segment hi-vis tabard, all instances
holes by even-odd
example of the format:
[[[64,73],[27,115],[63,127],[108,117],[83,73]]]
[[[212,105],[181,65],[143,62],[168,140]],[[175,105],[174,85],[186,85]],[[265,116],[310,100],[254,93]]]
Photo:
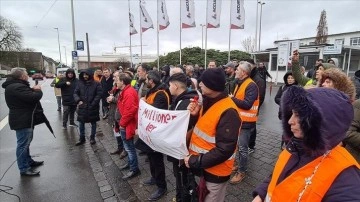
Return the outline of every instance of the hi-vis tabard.
[[[238,111],[238,108],[232,100],[231,98],[227,97],[217,102],[208,109],[204,115],[201,109],[199,119],[195,126],[193,130],[189,147],[189,153],[196,155],[200,154],[204,154],[208,152],[215,147],[215,141],[216,127],[220,119],[222,113],[231,108],[232,108]],[[209,173],[216,176],[228,176],[231,174],[234,161],[235,157],[235,149],[234,153],[228,160],[210,168],[204,169]]]
[[[353,157],[342,146],[338,146],[333,149],[330,152],[326,157],[321,156],[297,170],[277,185],[280,174],[285,167],[291,155],[287,150],[283,150],[279,157],[278,161],[276,163],[270,183],[269,183],[267,195],[265,201],[269,202],[297,201],[301,197],[301,201],[316,202],[320,202],[336,178],[342,171],[351,166],[356,166],[360,169],[359,165]],[[302,192],[304,193],[300,196],[298,195]],[[313,175],[313,178],[309,177]],[[317,170],[313,171],[318,167]],[[305,187],[307,182],[307,187]]]
[[[239,108],[240,113],[239,113],[241,118],[243,122],[256,122],[258,117],[258,115],[257,117],[260,100],[259,102],[259,92],[257,98],[253,104],[253,106],[248,110],[241,109]],[[244,100],[245,98],[245,93],[246,89],[250,83],[254,83],[257,86],[253,80],[249,77],[239,86],[238,84],[234,90],[234,97],[240,100]]]
[[[154,101],[154,100],[156,96],[159,92],[163,92],[166,96],[167,97],[167,101],[168,105],[170,104],[170,100],[169,96],[165,90],[159,90],[151,94],[147,97],[146,98],[146,103],[152,105],[153,105]]]

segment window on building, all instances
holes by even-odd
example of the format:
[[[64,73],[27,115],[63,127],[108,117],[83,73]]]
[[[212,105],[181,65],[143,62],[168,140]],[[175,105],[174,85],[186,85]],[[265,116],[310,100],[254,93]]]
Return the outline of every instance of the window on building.
[[[360,37],[353,37],[355,38],[351,38],[350,41],[350,45],[353,46],[360,46]]]
[[[316,43],[314,42],[309,42],[309,45],[316,45]]]
[[[344,44],[344,39],[335,39],[335,43],[333,44]]]

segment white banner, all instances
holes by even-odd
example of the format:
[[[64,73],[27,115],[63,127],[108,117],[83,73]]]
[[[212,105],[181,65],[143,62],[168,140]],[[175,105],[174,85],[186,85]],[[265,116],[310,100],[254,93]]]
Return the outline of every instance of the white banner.
[[[280,42],[278,48],[277,62],[277,66],[287,66],[288,62],[288,42]]]
[[[132,15],[129,11],[129,21],[130,31],[130,35],[137,34],[138,33],[134,26],[134,18],[133,13]]]
[[[158,4],[159,8],[158,9],[159,13],[158,11],[158,17],[157,15],[158,19],[159,25],[159,30],[163,30],[167,28],[169,24],[170,24],[169,19],[167,12],[165,0],[161,0]]]
[[[145,1],[141,0],[140,4],[141,20],[140,18],[142,25],[141,23],[141,28],[142,32],[144,32],[150,28],[154,28],[153,25],[153,24],[152,20],[147,11],[145,8]]]
[[[182,159],[189,154],[186,145],[186,137],[190,113],[188,110],[182,110],[174,111],[158,109],[148,104],[145,101],[141,100],[140,101],[138,113],[138,133],[139,137],[149,146],[154,150],[173,157],[177,159]]]
[[[245,19],[245,13],[244,4],[244,0],[231,0],[231,24],[230,29],[244,29]]]
[[[219,28],[220,26],[221,7],[221,0],[207,0],[208,5],[207,15],[207,19],[208,25],[207,23],[207,28]]]
[[[194,0],[180,0],[181,4],[181,16],[182,28],[189,28],[196,27],[195,20],[195,11]]]
[[[292,59],[293,53],[296,49],[297,50],[299,51],[300,44],[300,40],[296,40],[292,41],[289,41],[288,44],[289,44],[288,47],[288,58],[289,56],[288,60],[288,64],[291,64],[292,63]]]

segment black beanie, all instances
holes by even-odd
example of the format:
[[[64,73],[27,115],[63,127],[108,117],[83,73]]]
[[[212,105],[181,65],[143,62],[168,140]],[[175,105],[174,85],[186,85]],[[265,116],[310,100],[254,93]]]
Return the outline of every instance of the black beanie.
[[[223,92],[225,89],[225,84],[226,82],[224,70],[221,68],[209,68],[203,72],[200,79],[206,87],[214,91],[221,92]]]

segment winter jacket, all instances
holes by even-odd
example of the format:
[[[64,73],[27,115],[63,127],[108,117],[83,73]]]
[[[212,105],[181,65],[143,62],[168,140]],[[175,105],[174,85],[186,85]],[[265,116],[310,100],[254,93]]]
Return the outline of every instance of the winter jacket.
[[[74,93],[74,97],[75,101],[77,104],[81,101],[84,103],[78,106],[78,110],[77,112],[78,116],[77,120],[80,122],[84,122],[86,123],[99,121],[100,120],[99,113],[99,102],[101,98],[102,93],[102,89],[100,83],[96,82],[93,80],[93,76],[91,70],[84,70],[80,73],[79,77],[79,81]],[[89,80],[85,81],[83,77],[84,73],[87,73],[89,76]]]
[[[26,128],[33,128],[34,126],[45,122],[46,118],[43,113],[43,109],[41,105],[40,100],[44,93],[40,90],[34,90],[30,87],[29,82],[19,79],[15,79],[12,77],[8,77],[2,86],[5,90],[5,100],[7,105],[9,109],[9,125],[11,130],[18,130]]]
[[[232,75],[226,77],[225,89],[225,93],[228,94],[233,94],[234,92],[235,87],[237,83],[236,84],[237,80],[236,78],[235,80],[235,72],[234,75],[230,76]]]
[[[215,143],[215,147],[207,153],[203,154],[201,158],[197,155],[190,156],[189,160],[189,164],[190,168],[193,168],[195,173],[199,172],[195,172],[201,169],[210,168],[223,162],[227,160],[230,156],[234,154],[236,147],[238,139],[239,129],[241,125],[241,119],[237,110],[231,108],[224,111],[223,113],[218,115],[220,117],[219,121],[216,126]],[[224,93],[215,98],[209,98],[204,96],[203,107],[203,114],[206,114],[209,108],[217,102],[227,97],[228,96]],[[207,182],[220,183],[226,182],[231,176],[216,176],[204,171],[204,177]]]
[[[261,68],[260,67],[258,68],[257,69],[262,79],[263,78],[266,82],[266,77],[268,77],[272,78],[272,77],[267,70],[265,66]]]
[[[121,117],[119,124],[120,127],[125,128],[126,132],[126,140],[128,140],[132,139],[135,134],[135,131],[137,127],[138,117],[139,100],[138,97],[137,93],[133,87],[129,84],[122,90],[119,96],[117,104]]]
[[[61,78],[60,81],[55,84],[56,89],[57,88],[61,88],[62,98],[62,104],[65,106],[76,105],[73,94],[74,94],[75,89],[77,86],[78,80],[76,77],[76,75],[74,69],[69,68],[66,72],[65,75],[65,77]],[[71,71],[73,74],[73,78],[69,78],[68,75]],[[67,85],[66,82],[70,82],[70,85]]]
[[[297,85],[297,84],[296,80],[295,83],[291,84],[289,84],[287,80],[288,76],[292,75],[292,72],[287,72],[284,76],[283,78],[285,85],[283,85],[279,88],[277,93],[274,99],[276,104],[280,105],[279,106],[278,118],[281,120],[281,115],[280,104],[281,98],[283,94],[287,89],[289,87],[293,85]]]
[[[291,141],[287,144],[286,149],[291,155],[280,174],[277,184],[281,183],[286,178],[291,178],[293,173],[314,160],[335,148],[344,138],[348,129],[354,114],[349,98],[341,92],[337,90],[328,88],[313,88],[306,91],[300,87],[296,86],[291,86],[284,94],[281,101],[282,107],[282,122],[284,134]],[[337,176],[325,194],[322,200],[323,202],[346,201],[360,201],[360,185],[360,171],[356,164],[343,170],[339,173],[335,173]],[[302,129],[304,137],[300,139],[295,137],[288,122],[292,114],[292,110],[296,111],[299,118],[300,125]],[[271,177],[271,176],[254,189],[253,196],[259,195],[264,201]],[[310,184],[306,189],[317,189]],[[316,170],[314,176],[316,178]],[[299,197],[297,195],[292,197]]]
[[[293,61],[292,64],[292,72],[293,76],[300,86],[315,86],[317,85],[317,81],[315,78],[315,75],[313,78],[315,79],[310,78],[309,78],[301,73],[301,69],[300,64],[298,61]],[[331,68],[336,68],[336,66],[332,64],[326,63],[322,63],[322,67],[323,66],[325,70]],[[316,74],[316,70],[315,73],[313,74]]]
[[[266,92],[266,81],[262,78],[257,69],[258,68],[254,68],[251,72],[250,77],[256,84],[258,88],[260,102],[259,109],[264,101]]]
[[[103,76],[100,82],[101,83],[102,91],[102,106],[109,106],[109,102],[108,104],[106,98],[110,96],[109,91],[111,91],[113,87],[113,81],[114,83],[113,77],[111,74],[110,77],[107,79]]]
[[[109,109],[107,122],[111,125],[114,125],[116,123],[117,127],[118,126],[118,122],[120,119],[117,104],[118,98],[121,91],[119,88],[118,90],[116,86],[113,86],[115,87],[111,90],[113,94],[113,98],[110,102],[109,105]]]
[[[354,118],[344,140],[343,141],[344,144],[346,149],[351,153],[358,162],[359,164],[360,162],[360,100],[358,99],[353,103],[354,113]]]

